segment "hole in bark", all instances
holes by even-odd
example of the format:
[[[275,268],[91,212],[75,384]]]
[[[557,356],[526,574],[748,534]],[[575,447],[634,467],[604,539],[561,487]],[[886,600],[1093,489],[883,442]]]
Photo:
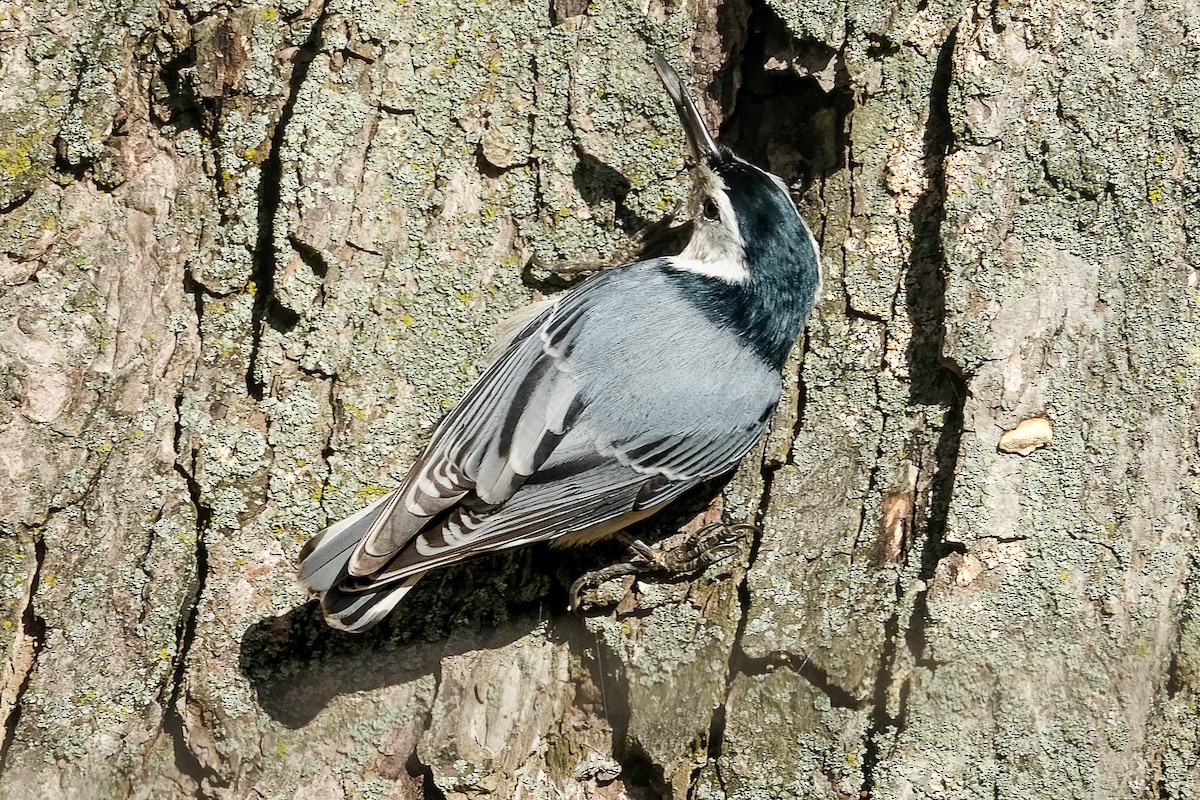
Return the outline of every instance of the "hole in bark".
[[[212,129],[205,130],[203,124],[206,119],[211,124],[217,109],[211,99],[207,101],[197,97],[187,76],[195,67],[195,47],[191,44],[172,58],[161,64],[151,80],[149,104],[152,120],[159,126],[170,124],[176,133],[191,129],[202,130],[211,137],[214,133]]]
[[[779,16],[762,2],[751,3],[749,27],[733,110],[721,129],[721,140],[744,158],[776,174],[790,184],[800,179],[806,186],[845,167],[845,120],[853,106],[853,97],[841,55],[823,43],[800,40],[792,36]]]

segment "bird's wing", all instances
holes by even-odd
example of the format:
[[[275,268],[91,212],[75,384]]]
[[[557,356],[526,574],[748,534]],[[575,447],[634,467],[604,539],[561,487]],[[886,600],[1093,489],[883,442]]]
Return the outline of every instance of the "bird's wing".
[[[564,444],[565,453],[555,453],[500,507],[475,508],[473,503],[461,503],[398,551],[385,567],[360,582],[350,582],[346,587],[361,589],[399,581],[432,569],[492,552],[526,545],[564,535],[590,532],[610,533],[647,516],[706,479],[725,473],[737,464],[758,439],[771,409],[766,409],[762,423],[747,424],[720,437],[701,431],[660,437],[644,436],[619,445],[599,442],[585,433],[579,439],[591,439],[591,447],[578,441]]]
[[[600,274],[541,312],[516,333],[462,400],[440,421],[429,444],[409,471],[401,488],[348,518],[330,526],[312,538],[300,552],[300,581],[312,591],[322,594],[349,577],[369,575],[379,570],[439,515],[444,514],[465,500],[480,508],[502,504],[545,459],[570,426],[581,406],[578,383],[561,367],[580,332],[580,322],[607,278]]]
[[[635,507],[642,477],[610,466],[577,476],[574,480],[544,484],[526,483],[509,502],[492,512],[471,509],[463,504],[455,508],[436,524],[416,536],[410,544],[396,553],[386,566],[374,574],[357,580],[351,579],[343,584],[346,589],[358,590],[390,583],[437,568],[485,554],[544,540],[566,532],[594,527],[619,520]]]
[[[492,363],[460,403],[439,424],[427,448],[411,468],[395,501],[375,518],[348,562],[349,575],[370,575],[384,565],[434,519],[464,501],[481,510],[503,504],[537,470],[571,426],[582,405],[579,386],[564,363],[580,330],[579,320],[588,310],[590,292],[578,292],[566,298],[568,302],[545,311],[516,336],[512,344]]]

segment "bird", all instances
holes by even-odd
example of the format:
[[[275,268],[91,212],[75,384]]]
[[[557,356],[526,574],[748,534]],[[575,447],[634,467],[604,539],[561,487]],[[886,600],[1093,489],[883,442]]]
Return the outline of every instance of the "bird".
[[[678,255],[652,258],[598,272],[538,309],[503,345],[462,399],[443,417],[398,488],[310,539],[300,553],[299,582],[319,600],[327,623],[341,630],[363,632],[387,617],[425,573],[483,555],[541,542],[560,547],[581,546],[603,539],[656,512],[698,484],[732,471],[762,436],[782,394],[781,370],[819,295],[821,276],[819,247],[783,180],[717,144],[674,68],[657,52],[652,62],[677,111],[689,147],[693,186],[689,207],[693,220],[687,244]]]

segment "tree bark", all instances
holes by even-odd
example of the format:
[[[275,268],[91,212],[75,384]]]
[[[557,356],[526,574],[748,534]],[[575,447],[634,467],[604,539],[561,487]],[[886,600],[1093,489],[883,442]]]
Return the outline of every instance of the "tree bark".
[[[1046,4],[701,2],[507,4],[325,0],[279,4],[31,1],[0,6],[0,642],[8,661],[0,678],[0,797],[591,798],[1194,798],[1200,796],[1200,546],[1200,9],[1179,1],[1121,7],[1077,0]],[[656,48],[682,68],[725,144],[791,183],[823,248],[824,296],[786,371],[784,399],[764,442],[727,483],[695,493],[637,532],[656,541],[719,519],[755,525],[730,555],[692,576],[645,575],[601,584],[577,613],[566,610],[566,588],[577,575],[623,557],[617,544],[568,553],[539,547],[429,575],[382,629],[355,638],[328,629],[293,580],[298,549],[311,534],[398,484],[429,428],[475,377],[497,321],[560,286],[529,260],[604,261],[688,195],[681,133],[647,60]]]

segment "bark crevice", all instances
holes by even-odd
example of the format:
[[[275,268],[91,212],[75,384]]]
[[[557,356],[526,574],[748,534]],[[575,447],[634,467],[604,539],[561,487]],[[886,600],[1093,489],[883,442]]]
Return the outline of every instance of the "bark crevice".
[[[307,78],[312,62],[320,54],[324,29],[329,13],[328,6],[322,5],[320,11],[304,41],[296,51],[288,82],[288,94],[271,135],[269,153],[261,166],[257,215],[257,235],[252,262],[251,278],[256,288],[250,323],[250,348],[245,379],[248,393],[255,400],[263,400],[265,386],[257,372],[265,325],[284,333],[291,331],[300,322],[300,315],[280,302],[275,295],[274,286],[278,262],[274,239],[276,219],[281,203],[281,190],[283,175],[283,153],[288,127],[294,115],[298,98]],[[323,272],[314,267],[314,273],[324,277]]]
[[[920,555],[916,590],[910,605],[905,602],[905,572],[896,575],[894,611],[885,624],[885,642],[874,687],[869,728],[864,738],[863,795],[869,797],[875,788],[879,766],[885,758],[886,746],[904,728],[911,677],[905,677],[897,692],[896,710],[889,709],[888,696],[894,690],[901,645],[915,664],[931,669],[935,666],[924,657],[928,586],[941,559],[955,549],[944,542],[945,525],[951,502],[966,400],[966,380],[948,364],[943,354],[946,310],[945,259],[942,243],[942,226],[945,219],[945,157],[954,143],[949,110],[949,92],[952,76],[952,58],[957,38],[956,26],[940,46],[929,94],[929,109],[923,138],[926,187],[909,214],[914,233],[911,260],[903,277],[908,316],[913,332],[906,351],[910,379],[909,394],[913,404],[945,407],[934,455],[927,510],[922,522],[914,511],[912,525],[924,527],[920,543],[909,543]]]
[[[187,700],[186,675],[189,655],[196,637],[199,608],[209,570],[207,547],[204,538],[211,520],[211,510],[203,501],[201,488],[194,476],[195,451],[191,451],[191,464],[186,468],[179,460],[184,439],[182,417],[183,393],[176,398],[175,470],[184,480],[194,509],[196,521],[194,559],[194,572],[182,605],[176,629],[176,650],[169,682],[169,694],[161,700],[163,712],[162,728],[172,742],[176,769],[183,775],[194,781],[197,788],[194,796],[198,798],[208,797],[204,792],[205,783],[211,784],[218,776],[215,770],[203,764],[188,742],[186,729],[187,725],[180,708]],[[196,292],[198,299],[200,290],[197,285]]]
[[[34,602],[46,553],[45,540],[39,535],[34,542],[34,563],[26,595],[26,603],[19,616],[22,625],[18,636],[28,637],[32,640],[32,644],[28,667],[22,677],[4,725],[3,739],[0,743],[0,775],[4,771],[11,746],[15,740],[25,694],[35,672],[39,657],[45,645],[45,622],[35,611]],[[47,520],[59,509],[52,509],[47,516]]]

